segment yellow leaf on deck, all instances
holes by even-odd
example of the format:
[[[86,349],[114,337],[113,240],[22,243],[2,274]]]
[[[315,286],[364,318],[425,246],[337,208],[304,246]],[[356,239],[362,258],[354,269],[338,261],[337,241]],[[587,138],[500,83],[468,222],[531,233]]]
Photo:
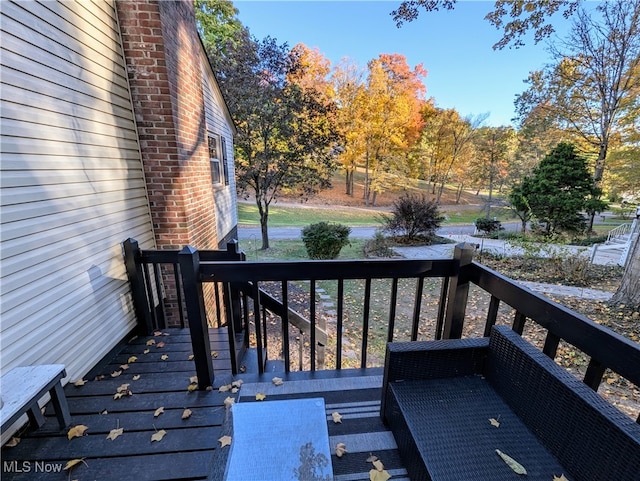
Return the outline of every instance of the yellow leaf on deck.
[[[213,386],[210,385],[206,387],[205,390],[208,391],[213,391]]]
[[[283,379],[279,377],[274,377],[272,380],[272,381],[275,386],[279,386],[283,384]]]
[[[218,356],[218,352],[216,351],[211,351],[211,355],[213,358],[217,358]]]
[[[255,397],[257,401],[264,401],[262,400],[266,399],[266,395],[263,393],[257,393]]]
[[[194,359],[194,355],[192,354],[188,356],[188,360],[192,360]]]
[[[14,447],[18,445],[20,443],[21,439],[18,437],[13,437],[3,446],[8,447]]]
[[[119,393],[125,391],[127,391],[130,384],[126,383],[121,385],[117,388],[117,392]]]
[[[239,390],[240,389],[236,387],[232,387],[231,392],[231,393],[235,393],[234,394],[238,392]]]
[[[160,331],[156,331],[158,330],[154,331],[153,335],[157,337],[162,335],[162,332]]]
[[[106,439],[113,440],[114,440],[119,436],[123,434],[123,428],[118,428],[120,429],[112,429],[109,433]]]
[[[498,427],[500,426],[500,422],[496,419],[494,418],[490,418],[489,421],[490,422],[492,426]]]
[[[163,428],[162,430],[158,431],[151,436],[151,442],[158,441],[158,442],[162,440],[163,438],[167,433]]]
[[[111,373],[111,377],[114,378],[120,376],[122,373],[122,371],[120,370],[116,371],[115,371]]]
[[[150,351],[149,349],[145,349],[143,352],[144,355],[145,353],[145,355],[149,353]]]
[[[341,457],[346,453],[348,452],[344,443],[337,443],[335,450],[336,456],[340,458]]]
[[[136,356],[132,356],[128,359],[127,363],[134,363],[137,359],[137,357]]]
[[[234,381],[230,384],[234,387],[240,388],[242,385],[244,381],[241,379],[239,379]]]
[[[123,370],[125,370],[129,369],[130,366],[128,364],[124,364],[119,367]]]
[[[189,379],[190,383],[197,383],[198,381],[198,377],[196,376],[191,376]]]
[[[218,391],[221,392],[226,392],[231,390],[232,388],[231,384],[227,384],[229,385],[223,385],[218,388]]]
[[[75,437],[82,437],[87,430],[89,429],[88,426],[84,425],[78,425],[68,430],[68,439],[70,440]]]
[[[146,343],[147,346],[153,345],[157,342],[153,339],[149,339]]]
[[[384,470],[384,466],[382,462],[378,459],[374,460],[376,461],[372,461],[372,463],[374,467],[377,471],[382,471]]]
[[[137,374],[139,375],[134,375],[132,379],[132,380],[136,381],[140,379],[141,375]]]
[[[188,392],[192,392],[196,390],[197,390],[198,386],[197,384],[190,384],[188,387]]]
[[[192,411],[191,410],[187,408],[186,410],[185,408],[182,414],[181,419],[187,419],[192,415]]]
[[[526,475],[527,473],[526,469],[519,463],[514,459],[497,449],[495,451],[512,470],[516,473],[522,475]]]
[[[166,344],[162,341],[156,344],[156,348],[163,348],[165,345]]]
[[[554,481],[568,481],[568,479],[563,475],[565,474],[561,474],[560,478],[554,475],[553,480]]]
[[[225,407],[229,408],[230,407],[235,403],[235,399],[232,397],[227,397],[224,401],[224,403]]]
[[[161,360],[166,360],[170,357],[169,356],[165,354],[161,356]]]
[[[81,463],[87,464],[84,460],[84,458],[80,459],[73,459],[67,462],[63,469],[64,470],[68,470],[77,465]]]
[[[75,387],[80,387],[84,385],[87,381],[83,379],[82,379],[75,381],[74,384]]]
[[[341,423],[342,415],[337,412],[333,412],[332,414],[332,418],[334,423]]]
[[[385,470],[379,471],[375,469],[371,469],[369,473],[369,477],[370,481],[386,481],[390,479],[391,475]]]
[[[221,447],[222,448],[226,446],[230,446],[231,444],[232,439],[231,436],[225,435],[218,439],[218,440],[221,444],[220,448]]]
[[[160,415],[164,413],[164,407],[160,407],[156,409],[154,413],[154,417],[158,417]]]

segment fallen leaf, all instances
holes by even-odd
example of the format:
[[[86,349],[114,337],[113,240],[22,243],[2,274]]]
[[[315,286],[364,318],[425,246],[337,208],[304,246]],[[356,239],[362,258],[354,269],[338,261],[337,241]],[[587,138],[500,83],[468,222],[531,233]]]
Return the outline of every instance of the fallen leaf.
[[[496,428],[500,426],[500,422],[496,419],[494,418],[490,418],[489,421],[491,425],[496,427]]]
[[[246,366],[247,365],[241,365],[240,367],[240,371],[241,373],[245,373],[247,369]]]
[[[188,392],[192,392],[196,390],[198,387],[198,385],[196,384],[190,384],[188,387]]]
[[[369,477],[370,481],[386,481],[391,478],[391,475],[385,470],[381,471],[375,470],[377,469],[372,469],[369,473]]]
[[[170,336],[170,333],[164,332],[161,334],[164,336]]]
[[[194,359],[194,355],[192,354],[188,356],[188,360],[192,360]]]
[[[123,370],[125,370],[129,369],[130,366],[128,364],[124,364],[119,367]]]
[[[136,381],[140,379],[141,375],[137,374],[139,375],[134,375],[132,379],[132,380]]]
[[[132,396],[133,394],[130,390],[126,390],[126,391],[117,392],[113,397],[114,400],[120,399],[126,396]]]
[[[272,381],[275,386],[279,386],[283,384],[283,379],[279,377],[274,377],[272,380]]]
[[[242,379],[239,379],[234,381],[230,384],[235,387],[240,388],[244,382]]]
[[[161,360],[166,360],[170,357],[169,356],[165,354],[161,356]]]
[[[337,443],[335,450],[336,456],[340,458],[341,457],[346,453],[348,452],[344,443]]]
[[[232,397],[227,397],[224,401],[224,406],[228,408],[235,403],[235,399]]]
[[[371,453],[370,452],[370,456],[367,458],[366,462],[370,462],[372,463],[377,460],[378,460],[377,456],[376,456]]]
[[[560,477],[556,477],[554,474],[553,481],[568,481],[568,480],[564,475],[562,473]]]
[[[18,445],[20,443],[21,439],[18,437],[11,437],[11,439],[3,446],[8,447],[14,447]]]
[[[218,440],[221,444],[221,448],[226,446],[230,446],[231,444],[232,439],[231,436],[225,435],[218,439]]]
[[[165,343],[162,341],[156,344],[156,348],[161,348],[165,346]]]
[[[86,465],[88,464],[84,461],[84,458],[80,459],[73,459],[67,462],[63,469],[64,470],[69,470],[73,467],[81,463],[82,463]]]
[[[496,448],[496,452],[511,469],[516,473],[522,475],[526,475],[527,473],[526,469],[520,464],[515,460],[506,454],[497,449]]]
[[[106,409],[104,410],[99,414],[103,415],[107,415],[108,413],[108,412]]]
[[[164,407],[160,407],[156,409],[154,413],[154,417],[158,417],[160,415],[164,413]]]
[[[119,393],[128,390],[128,388],[130,384],[126,383],[121,385],[117,388],[117,392]]]
[[[218,388],[218,391],[221,392],[226,392],[231,390],[232,389],[232,385],[230,384],[228,385],[223,385]]]
[[[156,441],[160,442],[167,433],[163,428],[162,430],[158,431],[151,436],[151,442]]]
[[[149,339],[146,343],[147,346],[153,345],[157,342],[153,339]]]
[[[111,373],[111,377],[114,378],[120,376],[122,373],[122,371],[120,370],[116,371],[115,371]]]
[[[217,358],[218,356],[218,352],[216,351],[211,351],[211,355],[213,358]]]
[[[231,392],[235,394],[236,393],[239,391],[239,388],[235,387],[234,386],[231,390]]]
[[[149,353],[150,351],[149,349],[145,349],[143,352],[144,355],[145,353],[145,355]]]
[[[205,390],[208,391],[213,391],[213,386],[210,385],[206,387]]]
[[[186,410],[185,408],[182,414],[181,419],[187,419],[192,415],[192,411],[191,410],[187,408]]]
[[[89,429],[88,426],[84,425],[77,425],[69,430],[68,433],[68,439],[70,440],[75,437],[81,437],[84,435],[85,431]]]
[[[74,384],[75,387],[80,387],[84,385],[87,381],[83,379],[82,379],[75,381]]]
[[[123,428],[118,428],[120,429],[112,429],[109,433],[106,439],[113,440],[114,440],[119,436],[123,434]]]
[[[372,461],[372,463],[374,467],[377,471],[382,471],[384,470],[384,466],[382,462],[378,459]]]
[[[161,335],[163,333],[160,331],[156,331],[158,330],[154,331],[153,335],[157,337]]]
[[[333,412],[332,414],[332,418],[334,423],[341,423],[342,415],[337,412]]]
[[[127,363],[134,363],[137,359],[137,357],[136,356],[132,356],[128,359]]]
[[[264,401],[262,400],[266,399],[266,395],[263,393],[257,393],[255,397],[257,401]]]
[[[190,383],[197,383],[198,381],[198,377],[196,376],[191,376],[189,379]]]

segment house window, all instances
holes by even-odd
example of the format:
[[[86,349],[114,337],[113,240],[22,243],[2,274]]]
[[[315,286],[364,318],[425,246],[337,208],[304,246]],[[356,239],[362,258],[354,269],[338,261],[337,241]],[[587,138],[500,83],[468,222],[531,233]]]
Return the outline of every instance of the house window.
[[[219,137],[211,134],[208,138],[209,153],[211,172],[212,182],[215,186],[215,184],[221,184],[222,180],[221,171],[221,161],[219,143]]]
[[[224,137],[222,137],[221,140],[222,162],[223,166],[224,182],[225,185],[229,185],[230,181],[229,176],[229,171],[227,154],[226,141]]]

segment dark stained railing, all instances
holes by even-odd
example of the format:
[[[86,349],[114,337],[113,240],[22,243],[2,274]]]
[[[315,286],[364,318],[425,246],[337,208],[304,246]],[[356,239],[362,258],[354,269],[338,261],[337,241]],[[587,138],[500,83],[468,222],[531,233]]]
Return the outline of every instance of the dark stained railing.
[[[309,283],[309,320],[299,316],[298,322],[308,322],[310,370],[316,370],[316,349],[325,331],[318,328],[315,290],[317,283],[335,282],[335,369],[341,369],[343,362],[343,336],[345,332],[345,283],[355,280],[365,283],[361,301],[362,313],[360,329],[360,367],[367,367],[368,342],[371,325],[372,283],[384,278],[389,282],[388,299],[388,315],[376,324],[386,326],[385,341],[394,341],[398,307],[410,312],[409,340],[416,341],[419,333],[424,336],[426,321],[434,325],[433,339],[463,337],[470,286],[476,286],[490,295],[483,331],[485,337],[497,321],[500,305],[507,305],[514,310],[512,329],[521,334],[529,323],[544,329],[543,352],[551,358],[555,357],[561,340],[580,350],[590,359],[583,380],[596,391],[607,368],[640,387],[640,346],[628,339],[559,304],[472,260],[474,249],[472,245],[456,245],[454,259],[424,260],[386,260],[271,262],[242,262],[210,259],[194,250],[182,251],[184,257],[190,256],[194,276],[181,280],[186,288],[200,292],[206,283],[218,283],[225,288],[225,313],[245,329],[245,339],[248,343],[249,330],[253,329],[258,359],[258,369],[262,372],[266,361],[267,327],[265,310],[276,313],[281,319],[282,356],[285,370],[290,370],[289,326],[291,317],[289,286]],[[423,306],[425,281],[431,278],[440,280],[440,295],[434,318],[427,319]],[[399,306],[399,295],[406,284],[405,278],[416,282],[411,306]],[[279,286],[280,300],[265,295],[261,287],[267,284]]]

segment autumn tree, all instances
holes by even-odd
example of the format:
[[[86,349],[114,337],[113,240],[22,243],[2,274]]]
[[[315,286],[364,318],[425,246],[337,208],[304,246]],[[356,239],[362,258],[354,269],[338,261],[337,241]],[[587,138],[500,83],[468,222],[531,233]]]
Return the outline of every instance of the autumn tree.
[[[593,178],[594,186],[601,190],[611,138],[618,131],[622,112],[631,95],[635,93],[640,80],[638,69],[640,62],[640,0],[614,0],[597,5],[597,16],[582,9],[578,10],[571,32],[567,38],[552,48],[556,62],[542,71],[532,73],[528,79],[529,89],[517,98],[516,105],[519,115],[524,118],[533,108],[541,108],[551,120],[558,123],[560,127],[581,137],[592,146],[598,154],[595,162]],[[589,230],[593,229],[593,214],[590,220]]]
[[[300,79],[306,78],[308,67],[301,59],[300,51],[290,52],[286,44],[279,45],[276,40],[268,37],[261,41],[251,38],[247,30],[243,30],[236,42],[227,44],[228,54],[211,57],[223,93],[237,128],[235,140],[237,185],[240,192],[254,197],[259,212],[262,236],[262,250],[269,247],[268,225],[269,207],[285,190],[306,196],[330,185],[330,179],[335,167],[334,148],[338,139],[331,121],[332,105],[305,86]]]

